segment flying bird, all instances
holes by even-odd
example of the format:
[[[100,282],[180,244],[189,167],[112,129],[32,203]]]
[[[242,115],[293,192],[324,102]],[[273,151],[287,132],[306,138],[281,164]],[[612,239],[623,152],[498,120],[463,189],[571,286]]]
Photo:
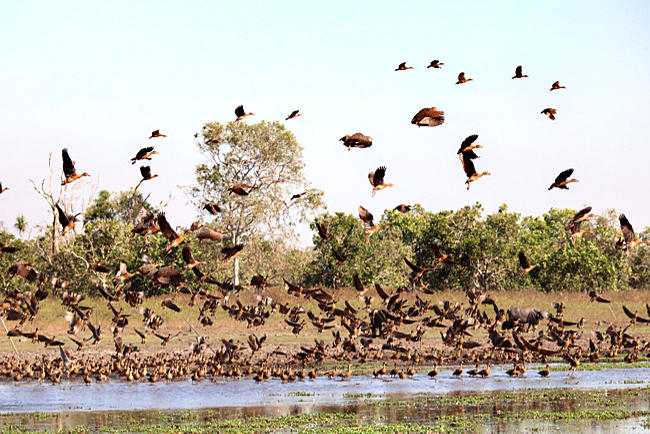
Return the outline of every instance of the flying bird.
[[[218,204],[214,202],[210,202],[205,205],[204,204],[204,209],[210,213],[212,215],[216,215],[222,211],[222,210],[218,205]]]
[[[555,180],[548,189],[549,191],[553,188],[566,189],[568,190],[567,184],[574,182],[579,182],[578,179],[572,178],[574,179],[568,179],[573,173],[575,169],[571,168],[561,172],[556,178]]]
[[[346,135],[338,140],[343,141],[344,144],[348,149],[349,152],[352,147],[361,148],[366,148],[372,146],[372,137],[364,135],[359,132],[352,135]]]
[[[142,178],[141,182],[143,181],[150,180],[154,178],[159,176],[158,174],[152,175],[150,166],[141,166],[140,169],[140,173],[141,171]]]
[[[526,274],[530,272],[534,269],[539,266],[539,264],[531,265],[530,264],[528,260],[523,251],[520,251],[518,256],[519,260],[520,266],[522,269],[520,276],[522,277]]]
[[[457,152],[461,161],[463,158],[462,153],[469,152],[476,148],[482,148],[482,145],[478,144],[474,145],[474,143],[477,139],[479,135],[475,134],[469,136],[463,140]],[[467,154],[472,156],[472,159],[479,158],[472,151],[472,154]]]
[[[362,221],[363,225],[365,229],[365,235],[366,243],[368,244],[370,243],[369,238],[371,235],[377,232],[386,228],[386,225],[379,226],[374,224],[374,216],[366,209],[362,206],[358,206],[359,217]]]
[[[246,113],[243,107],[243,105],[239,105],[235,110],[235,115],[236,113],[237,118],[235,122],[238,122],[246,117],[254,115],[254,113],[250,112],[251,113]]]
[[[467,180],[465,182],[467,185],[467,190],[471,189],[470,188],[470,183],[476,181],[482,176],[491,175],[490,173],[486,171],[481,173],[477,172],[474,165],[472,161],[473,158],[476,158],[476,154],[472,150],[462,153],[462,158],[463,168],[467,176]]]
[[[78,220],[76,219],[79,214],[73,215],[66,214],[64,210],[60,207],[57,202],[56,206],[58,213],[58,219],[63,229],[62,232],[62,236],[65,236],[69,231],[74,230],[75,224]]]
[[[384,183],[384,179],[385,173],[387,168],[385,166],[381,166],[377,169],[369,173],[368,176],[370,183],[373,186],[372,195],[374,197],[377,191],[386,188],[394,185],[390,183]]]
[[[553,83],[551,88],[550,91],[556,90],[564,88],[566,88],[565,86],[561,86],[559,83],[559,81],[557,81]]]
[[[634,247],[640,244],[650,244],[650,240],[642,240],[637,237],[636,236],[632,226],[627,218],[624,213],[619,216],[619,221],[621,229],[625,243],[625,249],[629,252]]]
[[[305,190],[304,192],[293,194],[290,199],[291,200],[293,200],[298,199],[307,194],[307,193]]]
[[[402,213],[406,213],[412,210],[412,205],[402,204],[400,204],[393,209]]]
[[[137,161],[146,159],[147,160],[151,160],[152,155],[157,154],[158,154],[158,152],[154,150],[154,149],[153,145],[149,147],[145,147],[139,150],[135,157],[134,156],[131,160],[133,165]]]
[[[249,194],[249,191],[246,191],[246,189],[249,189],[253,186],[246,184],[241,183],[237,183],[229,187],[229,191],[236,194],[241,196],[245,196]]]
[[[63,166],[63,170],[65,178],[60,185],[65,185],[85,176],[91,176],[85,172],[80,175],[76,173],[75,164],[71,159],[68,153],[68,149],[63,147],[62,152]]]
[[[7,187],[3,188],[2,185],[1,181],[0,184],[0,194],[1,194],[8,190],[9,188]]]
[[[288,120],[296,118],[299,116],[301,116],[301,114],[299,114],[299,110],[295,110],[284,120]]]
[[[550,120],[555,120],[555,116],[553,116],[557,113],[557,109],[551,108],[544,108],[546,109],[542,110],[541,114],[544,114],[548,116]]]
[[[399,64],[397,69],[394,70],[397,71],[398,71],[410,69],[414,69],[414,68],[410,66],[406,66],[406,62],[403,62]]]
[[[223,256],[222,258],[224,261],[232,257],[235,257],[239,255],[242,250],[244,246],[243,244],[239,244],[229,247],[225,247],[221,249],[221,252]]]
[[[470,78],[466,78],[464,72],[460,72],[458,76],[458,80],[456,83],[456,84],[460,84],[465,83],[474,79]]]
[[[411,123],[420,126],[418,127],[425,126],[434,127],[443,124],[445,119],[444,116],[444,111],[439,111],[435,106],[430,108],[423,108],[412,118]]]
[[[427,68],[435,68],[439,69],[445,63],[440,62],[440,61],[436,59],[431,61]]]
[[[151,137],[150,135],[149,139],[157,137],[168,137],[164,134],[162,134],[161,135],[160,130],[154,130],[153,132],[152,130]]]
[[[520,78],[528,77],[528,75],[523,75],[522,72],[522,66],[520,65],[516,67],[515,75],[511,79]]]

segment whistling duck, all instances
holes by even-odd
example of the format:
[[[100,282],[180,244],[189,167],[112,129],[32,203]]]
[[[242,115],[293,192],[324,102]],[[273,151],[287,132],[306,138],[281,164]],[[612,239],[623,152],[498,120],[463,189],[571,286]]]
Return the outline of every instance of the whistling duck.
[[[214,202],[210,202],[205,205],[204,204],[204,209],[210,213],[212,215],[216,215],[222,211],[222,210],[218,205],[218,204]]]
[[[462,154],[470,151],[476,148],[484,148],[479,144],[474,145],[474,143],[477,139],[479,135],[475,134],[469,136],[463,140],[457,153],[462,162],[463,157]],[[477,158],[476,154],[471,154],[472,158],[471,159]]]
[[[295,110],[284,120],[288,120],[296,118],[302,115],[299,112],[299,110]]]
[[[236,183],[228,188],[230,192],[230,193],[234,193],[241,196],[245,196],[249,194],[249,191],[246,191],[246,189],[251,189],[252,187],[253,186],[247,184],[241,183]]]
[[[486,378],[490,373],[491,364],[489,363],[488,362],[487,368],[484,369],[479,371],[478,374],[480,376],[483,378]]]
[[[594,213],[588,214],[592,207],[590,206],[581,210],[573,216],[565,228],[565,230],[571,237],[572,241],[575,241],[576,238],[580,237],[586,233],[591,233],[592,231],[588,230],[584,230],[580,229],[581,223],[596,215]]]
[[[452,375],[458,377],[462,374],[463,370],[463,364],[461,361],[459,367],[455,370],[453,371]]]
[[[547,364],[545,368],[538,371],[536,372],[542,377],[547,377],[550,373],[550,368],[548,364]]]
[[[2,183],[0,183],[0,194],[1,194],[8,190],[9,188],[7,187],[3,188],[2,185]]]
[[[374,171],[371,171],[368,175],[369,182],[373,186],[372,195],[374,197],[377,191],[388,187],[392,187],[394,185],[391,183],[384,183],[384,178],[386,170],[386,166],[381,166]]]
[[[551,108],[545,108],[545,109],[541,111],[541,114],[547,115],[551,120],[555,120],[555,116],[553,116],[557,113],[557,109]]]
[[[153,132],[152,130],[151,137],[150,135],[149,139],[157,137],[168,137],[164,134],[162,134],[161,135],[160,130],[154,130]]]
[[[528,77],[528,75],[522,75],[522,66],[520,65],[516,67],[515,76],[511,77],[513,78],[511,79]]]
[[[549,190],[554,189],[552,188],[566,189],[568,190],[567,184],[574,182],[579,182],[577,178],[568,179],[573,173],[575,169],[571,168],[561,172],[556,178],[555,180],[548,189]]]
[[[157,219],[158,226],[163,235],[168,241],[168,245],[165,251],[169,254],[172,250],[183,242],[190,230],[186,230],[183,234],[179,235],[174,231],[168,222],[164,213],[162,212],[158,214]]]
[[[142,178],[141,182],[143,181],[150,180],[154,178],[159,176],[158,174],[152,175],[150,166],[141,166],[140,169],[141,174]]]
[[[479,364],[477,361],[475,368],[471,370],[467,371],[467,374],[472,377],[473,377],[479,374]]]
[[[85,172],[81,174],[77,174],[75,168],[75,164],[69,156],[67,147],[62,149],[63,169],[65,178],[60,185],[65,185],[85,176],[91,176]]]
[[[230,258],[238,256],[242,250],[244,246],[243,244],[239,244],[229,247],[225,247],[221,249],[222,256],[222,260],[226,260]]]
[[[435,107],[425,108],[421,109],[411,120],[411,124],[415,124],[419,127],[424,126],[434,127],[443,124],[445,119],[444,115],[444,111],[440,111]]]
[[[348,148],[348,153],[352,147],[361,148],[366,148],[372,146],[372,137],[363,134],[359,132],[352,135],[346,135],[338,140],[342,141],[344,145]]]
[[[482,176],[491,175],[490,173],[486,171],[481,173],[477,172],[474,165],[472,161],[473,156],[470,154],[474,154],[472,150],[462,153],[463,168],[468,178],[465,182],[467,185],[467,190],[471,189],[470,188],[470,183],[476,181]]]
[[[375,225],[373,220],[374,218],[372,214],[368,210],[361,206],[358,207],[359,217],[362,221],[363,225],[365,228],[365,235],[366,243],[370,245],[369,237],[373,234],[377,232],[386,228],[386,225]]]
[[[131,160],[133,165],[137,161],[146,159],[147,160],[151,160],[153,155],[158,153],[159,152],[155,151],[153,146],[149,146],[151,147],[145,147],[139,150],[135,157],[134,156]]]
[[[624,247],[627,251],[629,256],[629,251],[634,247],[641,244],[650,244],[650,240],[642,240],[637,237],[636,236],[632,226],[627,218],[624,213],[619,216],[619,221],[621,229],[625,243]]]
[[[394,208],[395,211],[398,211],[402,213],[407,213],[411,211],[413,205],[401,204]]]
[[[305,190],[304,192],[293,194],[290,199],[292,201],[300,198],[307,194],[307,193]]]
[[[439,61],[438,59],[433,59],[427,67],[428,68],[435,68],[439,69],[444,63]]]
[[[414,67],[408,66],[406,66],[406,62],[403,62],[399,64],[397,69],[395,69],[395,71],[399,71],[403,70],[414,69]]]
[[[254,115],[254,113],[250,112],[251,113],[246,113],[243,107],[243,105],[239,105],[235,110],[235,113],[237,117],[236,122],[238,122],[246,117]]]
[[[466,78],[464,72],[460,72],[458,76],[458,80],[456,83],[456,84],[460,84],[465,83],[474,79],[470,78]]]
[[[551,88],[550,91],[557,90],[562,88],[566,88],[565,86],[561,86],[559,83],[559,81],[557,81],[553,83]]]
[[[632,324],[637,323],[635,322],[644,323],[650,323],[650,319],[648,319],[641,317],[636,313],[632,313],[624,304],[622,307],[624,312],[630,319]]]
[[[66,214],[62,208],[61,208],[57,202],[56,206],[58,213],[58,219],[63,229],[62,232],[62,236],[64,236],[70,231],[75,229],[75,224],[78,220],[76,219],[79,214],[73,215]]]
[[[519,262],[520,266],[522,269],[520,276],[522,277],[526,274],[530,272],[534,269],[539,266],[539,264],[531,265],[530,264],[528,260],[523,251],[519,251]]]
[[[433,366],[435,367],[430,371],[429,371],[427,375],[431,378],[435,378],[438,374],[439,373],[438,370],[437,366]]]
[[[214,242],[219,242],[223,240],[223,234],[215,230],[209,229],[210,228],[205,228],[196,234],[196,236],[199,240],[200,242],[205,240],[216,241]]]

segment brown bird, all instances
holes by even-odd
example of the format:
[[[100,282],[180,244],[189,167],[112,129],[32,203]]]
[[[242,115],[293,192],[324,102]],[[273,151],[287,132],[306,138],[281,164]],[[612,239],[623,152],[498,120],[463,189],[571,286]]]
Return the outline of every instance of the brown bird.
[[[91,176],[85,172],[80,175],[76,174],[75,164],[69,156],[67,148],[63,148],[62,151],[63,166],[63,170],[65,178],[61,185],[65,185],[85,176]]]
[[[252,186],[247,184],[239,183],[237,183],[229,187],[229,189],[230,193],[234,193],[241,196],[245,196],[249,194],[249,193],[250,192],[245,190],[248,189],[252,188]]]
[[[406,67],[406,62],[403,62],[399,64],[397,69],[394,70],[397,71],[398,71],[410,69],[414,69],[413,67],[407,66]]]
[[[352,147],[361,148],[366,148],[372,146],[372,137],[364,135],[359,132],[352,135],[347,135],[339,139],[339,141],[343,141],[344,146],[348,147],[348,153]]]
[[[199,262],[194,258],[193,254],[193,250],[191,246],[189,245],[185,245],[182,250],[182,257],[184,261],[187,265],[184,271],[185,272],[192,268],[196,266],[204,263],[204,261]]]
[[[633,313],[624,305],[622,306],[623,310],[626,315],[630,318],[632,323],[637,323],[635,322],[644,323],[650,323],[650,319],[643,318],[639,316],[638,315],[637,313]]]
[[[368,210],[361,206],[358,206],[359,217],[362,221],[363,225],[365,229],[365,233],[366,243],[368,244],[370,243],[369,238],[371,235],[377,232],[386,228],[386,225],[379,226],[374,224],[374,218],[372,214]]]
[[[235,113],[237,117],[236,122],[238,122],[246,117],[254,115],[254,113],[250,112],[251,113],[246,113],[243,107],[243,105],[239,105],[235,110]]]
[[[208,240],[217,242],[221,242],[223,239],[223,235],[219,232],[215,230],[207,228],[205,228],[196,234],[196,237],[201,241]]]
[[[294,194],[291,196],[290,200],[293,200],[298,199],[307,194],[306,190],[305,192]]]
[[[377,169],[369,173],[368,176],[370,183],[373,186],[372,195],[374,197],[377,191],[388,187],[392,187],[394,185],[391,183],[384,183],[384,179],[385,173],[387,168],[385,166],[381,166]]]
[[[162,134],[161,135],[160,130],[154,130],[153,132],[152,130],[151,137],[150,135],[149,139],[157,137],[168,137],[164,134]]]
[[[439,111],[435,106],[428,108],[423,108],[412,118],[411,123],[420,126],[418,127],[425,126],[434,127],[443,124],[445,119],[444,116],[444,111]]]
[[[138,214],[138,218],[136,226],[132,230],[132,235],[138,234],[143,235],[145,238],[149,235],[157,232],[160,230],[156,223],[156,219],[151,211],[144,207],[142,207]]]
[[[64,236],[70,231],[75,229],[75,224],[78,220],[76,219],[79,214],[73,215],[66,214],[62,208],[61,208],[57,202],[56,206],[58,213],[58,220],[62,227],[62,236]]]
[[[149,147],[145,147],[139,150],[135,157],[134,156],[131,160],[133,165],[137,161],[146,159],[147,160],[151,160],[152,155],[157,154],[158,154],[158,152],[154,150],[153,146]]]
[[[542,377],[547,377],[550,373],[550,368],[548,364],[547,364],[545,368],[538,371],[537,373]]]
[[[561,86],[559,83],[559,81],[557,81],[553,83],[551,88],[550,91],[557,90],[562,88],[566,88],[565,86]]]
[[[575,169],[571,168],[561,172],[556,178],[555,180],[548,189],[549,190],[554,189],[552,188],[566,189],[568,190],[567,184],[574,182],[579,182],[578,179],[572,178],[574,179],[568,179],[573,173]]]
[[[440,61],[436,59],[431,61],[427,68],[435,68],[439,69],[445,63],[440,62]]]
[[[3,188],[2,185],[2,183],[0,183],[0,194],[1,194],[8,190],[9,188],[7,187]]]
[[[478,139],[478,135],[474,134],[469,136],[463,140],[457,153],[462,162],[463,158],[463,154],[466,152],[469,152],[476,148],[482,148],[482,145],[478,144],[474,145],[474,142]],[[479,157],[473,152],[471,154],[467,154],[467,157],[470,157],[470,159],[474,159]]]
[[[356,272],[353,276],[353,283],[359,297],[363,296],[368,290],[369,288],[364,286],[362,282],[357,273]]]
[[[450,265],[457,265],[458,263],[454,261],[451,254],[444,254],[438,244],[432,241],[431,248],[433,253],[436,260],[436,265],[440,263],[444,263]]]
[[[412,205],[400,204],[393,209],[402,213],[406,213],[411,211],[412,207]]]
[[[218,204],[214,202],[210,202],[205,205],[204,204],[204,209],[208,211],[211,215],[216,215],[222,211],[222,210],[218,205]]]
[[[577,237],[580,237],[584,234],[592,231],[580,229],[581,223],[596,215],[594,213],[588,214],[593,208],[589,206],[579,211],[579,212],[574,215],[565,228],[565,230],[571,237],[574,242]]]
[[[242,250],[244,246],[243,244],[239,244],[229,247],[225,247],[221,249],[222,256],[222,260],[226,260],[232,257],[235,257],[239,255]]]
[[[320,237],[323,242],[328,240],[331,236],[328,232],[328,228],[325,224],[318,222],[316,222],[316,227],[318,231]]]
[[[299,110],[295,110],[284,120],[288,120],[296,118],[299,116],[301,116],[301,114],[299,114]]]
[[[531,265],[530,264],[523,251],[519,251],[519,260],[520,266],[522,269],[522,271],[520,275],[522,277],[526,274],[530,272],[534,269],[539,266],[539,264]]]
[[[625,249],[629,252],[634,247],[640,244],[650,244],[650,240],[642,240],[637,237],[636,236],[632,226],[627,218],[624,213],[619,216],[619,221],[621,229],[625,243]]]
[[[10,246],[7,244],[0,242],[0,254],[5,253],[15,253],[18,249],[17,247],[11,246]]]
[[[474,79],[470,78],[466,78],[464,72],[460,72],[458,76],[458,80],[456,84],[460,84],[465,83]]]
[[[520,65],[516,67],[515,76],[511,77],[513,78],[511,79],[528,77],[528,75],[522,75],[522,66]]]
[[[165,307],[172,310],[176,312],[181,312],[181,308],[176,305],[171,299],[166,299],[161,302],[161,306]]]
[[[418,266],[409,261],[405,256],[404,260],[407,265],[412,271],[411,280],[414,282],[419,282],[420,280],[426,272],[431,271],[435,268],[435,264],[433,268],[426,268]]]
[[[159,213],[157,218],[158,226],[163,235],[168,241],[168,245],[166,251],[169,254],[172,250],[183,242],[190,230],[186,230],[183,234],[179,235],[174,231],[168,222],[164,213]]]
[[[140,169],[140,173],[141,171],[142,178],[141,182],[143,181],[150,180],[156,177],[158,177],[158,174],[152,175],[150,166],[141,166]]]
[[[468,178],[465,182],[467,185],[467,190],[471,189],[470,188],[470,183],[475,181],[481,177],[488,175],[492,175],[487,171],[480,173],[477,172],[474,165],[472,161],[473,157],[472,154],[474,154],[472,150],[466,152],[462,153],[463,168]]]
[[[10,277],[17,275],[31,282],[38,280],[40,274],[32,268],[35,264],[22,261],[18,261],[10,266],[7,273]]]
[[[541,114],[544,114],[548,116],[551,120],[555,120],[555,116],[553,116],[557,113],[557,109],[551,108],[544,108],[546,109],[542,110]]]
[[[611,301],[602,297],[602,296],[593,289],[589,291],[590,302],[594,302],[595,301],[601,303],[611,303]]]

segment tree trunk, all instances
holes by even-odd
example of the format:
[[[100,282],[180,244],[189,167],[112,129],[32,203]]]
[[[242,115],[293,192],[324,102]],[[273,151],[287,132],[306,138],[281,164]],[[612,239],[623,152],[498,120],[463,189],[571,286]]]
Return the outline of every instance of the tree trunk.
[[[239,285],[239,259],[240,258],[236,257],[233,260],[233,284],[234,286]],[[232,244],[233,246],[237,244],[238,239],[237,239],[236,235],[233,234],[232,239]]]
[[[57,216],[55,212],[53,219],[52,230],[52,257],[54,257],[58,251],[57,233],[56,232]]]

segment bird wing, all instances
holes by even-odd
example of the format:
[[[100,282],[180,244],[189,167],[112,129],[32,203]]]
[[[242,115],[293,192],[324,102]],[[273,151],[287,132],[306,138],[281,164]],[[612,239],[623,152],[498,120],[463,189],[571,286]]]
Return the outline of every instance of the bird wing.
[[[573,170],[575,169],[571,168],[561,172],[556,178],[555,181],[555,183],[560,183],[567,180],[572,174],[575,171]]]
[[[146,179],[151,177],[151,171],[150,166],[141,166],[140,169],[141,175],[143,179]]]
[[[179,237],[177,234],[172,228],[166,219],[165,214],[161,212],[157,217],[158,225],[163,235],[167,240],[171,241]]]
[[[61,207],[60,207],[58,203],[57,202],[56,207],[58,211],[58,219],[60,223],[64,228],[68,226],[70,222],[69,218]]]
[[[387,294],[379,284],[375,283],[375,288],[378,295],[383,300],[385,300],[389,298],[389,294]]]
[[[385,166],[381,166],[376,170],[374,171],[373,176],[373,181],[370,183],[374,186],[382,185],[384,183],[384,179],[385,173],[387,168]]]
[[[154,147],[152,145],[151,147],[147,147],[140,149],[136,155],[136,159],[142,159],[144,156],[153,151]]]
[[[416,265],[411,262],[406,258],[404,258],[405,263],[406,263],[411,270],[416,273],[419,273],[423,271],[423,268],[420,267]]]
[[[470,156],[465,154],[470,154],[468,153],[463,153],[463,157],[462,161],[463,165],[463,168],[468,178],[477,173],[474,165]]]
[[[364,288],[363,284],[360,279],[358,275],[358,274],[355,273],[353,277],[354,287],[355,285],[356,290],[360,291],[364,291],[365,288]]]
[[[70,176],[75,174],[75,168],[74,163],[71,159],[68,153],[68,149],[63,147],[62,151],[63,167],[64,175],[65,173],[66,178]]]
[[[619,216],[620,227],[626,243],[632,242],[635,238],[635,234],[632,226],[627,218],[624,213]]]
[[[243,105],[240,105],[235,109],[235,113],[237,117],[240,117],[245,115],[245,111],[243,107]]]
[[[193,256],[193,251],[191,246],[189,245],[185,245],[182,250],[182,255],[183,259],[186,263],[187,264],[192,264],[196,262]]]
[[[592,207],[590,206],[587,207],[581,210],[573,216],[572,221],[574,222],[584,216],[592,210]]]
[[[360,219],[363,221],[364,225],[372,228],[374,225],[373,219],[374,219],[373,215],[368,210],[361,206],[359,206],[358,209]]]
[[[461,81],[465,79],[465,74],[466,73],[463,72],[459,73],[458,77],[458,81]]]
[[[403,62],[399,64],[398,69],[405,68],[406,66],[406,62]]]
[[[516,70],[515,75],[517,76],[521,76],[522,74],[522,69],[523,69],[521,65],[520,65],[516,67]]]
[[[528,269],[530,266],[530,264],[523,251],[520,251],[519,254],[519,262],[522,269]]]
[[[298,114],[299,110],[294,110],[289,116],[289,118],[293,118],[294,117]]]
[[[475,135],[471,135],[464,139],[462,143],[458,152],[459,153],[461,153],[463,149],[467,148],[469,146],[477,140],[478,136],[477,134],[473,134]]]

